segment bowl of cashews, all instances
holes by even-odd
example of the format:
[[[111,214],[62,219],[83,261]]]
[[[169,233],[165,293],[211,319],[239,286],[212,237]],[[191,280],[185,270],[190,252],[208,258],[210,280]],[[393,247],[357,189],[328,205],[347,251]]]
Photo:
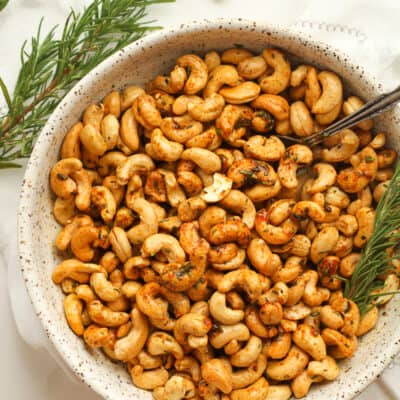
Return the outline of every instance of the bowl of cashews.
[[[288,143],[278,135],[306,137],[361,107],[364,101],[381,93],[379,84],[346,57],[325,44],[314,42],[295,31],[241,20],[198,21],[158,32],[132,44],[95,68],[68,94],[50,118],[36,143],[23,183],[19,216],[19,252],[22,271],[35,309],[52,344],[76,376],[108,400],[139,399],[287,400],[291,397],[313,399],[350,399],[365,388],[383,369],[400,349],[400,300],[388,294],[362,318],[356,303],[344,297],[342,279],[351,277],[365,245],[372,233],[376,206],[393,174],[400,136],[400,112],[394,111],[373,121],[365,121],[316,147]],[[399,277],[394,273],[384,277],[388,293],[399,289]]]

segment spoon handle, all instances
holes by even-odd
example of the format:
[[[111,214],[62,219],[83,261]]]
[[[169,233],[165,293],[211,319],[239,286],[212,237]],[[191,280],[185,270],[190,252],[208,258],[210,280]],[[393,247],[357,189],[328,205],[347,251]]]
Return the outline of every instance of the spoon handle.
[[[313,146],[321,142],[328,137],[333,136],[339,133],[343,130],[351,127],[367,119],[370,119],[390,109],[400,101],[400,86],[392,91],[381,95],[365,104],[355,112],[338,121],[320,132],[304,139],[303,143],[309,146]]]

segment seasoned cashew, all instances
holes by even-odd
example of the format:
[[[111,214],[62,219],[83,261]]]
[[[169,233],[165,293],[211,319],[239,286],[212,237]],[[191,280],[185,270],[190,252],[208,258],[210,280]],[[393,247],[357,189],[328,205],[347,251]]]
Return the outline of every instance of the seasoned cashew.
[[[313,181],[311,185],[308,189],[308,193],[313,194],[323,192],[327,190],[327,189],[335,184],[337,174],[335,169],[332,165],[325,163],[318,163],[314,165],[313,169],[316,174],[316,178]]]
[[[218,292],[225,293],[231,290],[235,287],[239,287],[243,289],[246,293],[251,301],[255,300],[260,296],[261,292],[261,282],[259,277],[257,273],[249,269],[245,268],[226,273],[218,285]]]
[[[50,174],[50,185],[52,190],[58,197],[63,198],[68,198],[75,194],[77,190],[77,186],[75,182],[71,177],[72,174],[82,169],[82,162],[75,158],[64,158],[56,163],[52,168]]]
[[[154,163],[148,155],[144,154],[134,154],[118,165],[116,172],[117,180],[118,184],[122,185],[126,185],[130,179],[134,174],[146,173],[155,169]]]
[[[178,206],[177,211],[177,215],[180,221],[184,222],[188,222],[197,219],[200,214],[208,207],[206,203],[201,197],[195,196],[197,197],[192,197],[181,202]]]
[[[189,102],[187,108],[189,114],[194,120],[202,122],[207,122],[215,120],[221,113],[223,109],[225,104],[224,95],[213,93],[203,101],[194,103]]]
[[[172,263],[183,263],[186,258],[185,254],[181,246],[176,238],[170,235],[164,234],[154,234],[145,239],[142,246],[142,256],[146,258],[150,256],[152,257],[161,251],[168,259]]]
[[[57,197],[54,203],[53,212],[54,217],[58,223],[62,225],[66,225],[70,223],[73,219],[75,215],[75,199],[72,195],[71,197],[65,199]]]
[[[268,394],[265,398],[265,400],[289,400],[292,394],[291,390],[289,386],[290,385],[270,385],[269,387]]]
[[[352,155],[350,161],[353,167],[341,170],[337,177],[337,180],[339,187],[348,193],[356,193],[362,191],[368,184],[370,180],[374,179],[378,169],[378,164],[376,152],[371,147],[367,146],[360,153]]]
[[[231,356],[230,359],[231,364],[236,367],[247,367],[255,361],[256,361],[262,349],[262,341],[259,337],[252,335],[249,339],[245,347],[240,350]]]
[[[192,54],[187,54],[178,58],[176,62],[179,67],[188,68],[190,72],[184,86],[184,92],[189,95],[195,94],[201,90],[206,86],[208,77],[208,71],[207,66],[201,58],[196,55]]]
[[[366,207],[362,207],[356,212],[356,216],[358,224],[358,231],[354,239],[354,245],[359,248],[364,246],[371,236],[373,232],[375,221],[375,212],[372,208]]]
[[[351,96],[347,98],[347,99],[343,104],[343,111],[346,116],[351,114],[355,112],[364,105],[364,102],[359,98],[355,96]],[[368,119],[357,124],[357,125],[360,129],[367,130],[367,131],[372,129],[373,127],[373,121],[372,119]]]
[[[223,199],[230,192],[232,185],[232,180],[224,175],[216,172],[213,176],[213,184],[204,188],[200,196],[205,202],[210,203],[214,203],[219,201]]]
[[[361,336],[365,334],[375,327],[379,317],[379,312],[377,307],[376,306],[372,308],[366,313],[364,315],[361,319],[357,330],[356,332],[356,336]]]
[[[184,291],[190,289],[203,275],[207,265],[207,255],[210,246],[207,241],[199,236],[197,223],[188,222],[182,225],[180,229],[180,243],[185,251],[189,254],[190,260],[189,262],[183,263],[172,262],[164,267],[160,277],[164,286],[174,291]]]
[[[261,377],[264,372],[267,365],[267,361],[265,356],[261,353],[258,357],[256,361],[255,361],[246,368],[240,369],[232,373],[232,385],[233,389],[241,389],[250,385],[256,381]]]
[[[180,203],[186,199],[186,197],[183,191],[179,185],[175,177],[174,173],[165,169],[159,169],[158,171],[163,175],[167,194],[167,198],[169,203],[172,207],[178,207]]]
[[[269,377],[277,381],[290,380],[294,378],[301,373],[307,365],[309,358],[307,354],[297,347],[293,346],[286,357],[280,361],[273,361],[268,364],[267,369],[267,373]]]
[[[277,172],[282,185],[289,189],[294,188],[298,186],[298,182],[296,174],[299,165],[306,165],[310,164],[313,160],[313,155],[311,151],[307,146],[295,144],[287,148],[285,157],[280,160],[279,166]]]
[[[281,359],[285,357],[288,353],[291,347],[292,342],[290,333],[281,333],[273,339],[270,344],[267,345],[266,352],[269,358],[276,359]]]
[[[318,74],[318,78],[322,86],[322,90],[321,97],[313,104],[312,109],[313,114],[322,114],[327,113],[337,106],[342,104],[343,92],[342,83],[340,79],[335,73],[328,71],[323,71]]]
[[[201,377],[200,366],[198,362],[194,357],[190,356],[184,356],[183,358],[179,359],[176,360],[174,365],[176,370],[180,372],[185,372],[189,373],[191,377],[194,382],[199,382]]]
[[[109,235],[109,239],[114,252],[123,263],[132,256],[132,249],[128,239],[125,231],[122,228],[114,226]]]
[[[212,326],[212,322],[208,317],[190,312],[184,315],[177,320],[173,329],[175,338],[180,345],[187,345],[189,338],[198,338],[205,339],[205,346],[208,341],[207,334]]]
[[[399,289],[400,285],[400,279],[396,274],[392,273],[387,275],[385,279],[383,287],[374,290],[371,294],[378,297],[373,300],[373,304],[383,305],[390,301],[394,295],[394,293]],[[386,295],[385,293],[390,293]]]
[[[122,152],[118,151],[112,151],[107,153],[99,159],[98,164],[98,170],[100,174],[100,175],[105,176],[110,175],[112,169],[116,169],[121,163],[127,159],[127,158]]]
[[[268,65],[273,68],[274,72],[270,75],[265,77],[261,77],[259,81],[262,91],[271,94],[277,94],[281,92],[286,89],[289,84],[291,72],[291,68],[289,63],[286,59],[282,52],[276,49],[268,48],[262,52],[262,55]]]
[[[90,284],[93,289],[98,297],[102,300],[108,302],[117,300],[121,296],[120,289],[114,287],[110,281],[106,277],[103,273],[93,273],[90,278]]]
[[[249,259],[252,266],[259,272],[267,276],[272,276],[280,268],[281,264],[280,258],[275,254],[273,254],[267,244],[262,238],[256,238],[252,239],[247,248],[247,255]]]
[[[56,248],[62,251],[66,250],[68,247],[74,234],[78,228],[85,226],[93,226],[93,221],[89,216],[84,215],[80,216],[76,216],[69,222],[64,226],[57,236],[56,243]]]
[[[323,360],[326,356],[326,347],[325,343],[322,338],[319,334],[317,330],[310,326],[305,324],[300,324],[297,328],[292,337],[295,344],[300,348],[308,353],[313,359],[318,361]]]
[[[236,48],[231,48],[224,51],[223,52],[221,56],[221,61],[224,63],[237,65],[242,61],[253,56],[253,53],[249,50],[245,48],[239,47],[234,47]]]
[[[328,356],[320,361],[311,361],[307,368],[307,374],[311,377],[320,377],[327,380],[335,380],[338,376],[340,372],[339,368],[335,361],[332,357]]]
[[[174,94],[179,92],[183,89],[185,82],[187,78],[187,74],[185,68],[181,66],[175,66],[171,72],[169,77],[162,76],[158,76],[148,84],[147,89],[152,92],[152,91],[157,89],[170,94]]]
[[[253,108],[265,110],[271,114],[279,121],[284,121],[289,119],[289,111],[290,107],[287,101],[284,97],[273,94],[262,94],[255,99],[251,104]]]
[[[221,64],[221,60],[220,56],[217,51],[211,51],[205,54],[204,60],[207,66],[208,70],[209,73]]]
[[[210,74],[209,80],[206,87],[203,92],[204,98],[208,98],[213,94],[218,92],[224,85],[233,86],[237,86],[240,82],[240,78],[238,72],[236,68],[230,65],[218,65]]]
[[[91,324],[85,330],[83,336],[85,343],[91,348],[99,348],[107,345],[112,340],[112,336],[109,329],[105,327],[101,327],[97,325]]]
[[[74,158],[81,159],[80,142],[80,133],[83,127],[83,123],[79,122],[72,126],[72,127],[68,132],[65,137],[61,149],[61,159],[68,158]]]
[[[145,315],[142,314],[137,307],[134,307],[130,313],[130,317],[133,324],[128,334],[124,337],[116,341],[114,349],[115,355],[118,360],[128,361],[132,359],[137,356],[144,346],[146,342],[147,338],[149,334],[149,324]]]
[[[209,301],[210,312],[213,317],[219,322],[226,325],[232,325],[237,323],[242,320],[244,316],[244,312],[241,310],[236,310],[229,308],[226,304],[226,294],[223,294],[216,291],[211,297]]]
[[[246,157],[253,158],[264,161],[271,162],[278,161],[284,156],[285,152],[285,146],[279,138],[275,136],[271,136],[267,138],[263,136],[259,135],[255,135],[250,137],[244,146],[244,150]]]
[[[153,129],[160,126],[162,119],[160,112],[157,108],[156,102],[154,98],[147,94],[140,94],[133,102],[132,109],[136,121],[146,129]]]
[[[112,221],[116,212],[116,202],[114,196],[108,188],[104,186],[94,186],[91,190],[91,202],[97,207],[104,222],[108,223]]]
[[[80,283],[85,283],[89,281],[89,274],[96,272],[101,272],[101,267],[96,264],[88,264],[76,259],[68,259],[60,263],[55,269],[52,274],[52,278],[55,284],[60,284],[65,278],[70,278]]]
[[[80,141],[85,148],[93,154],[99,156],[103,155],[106,151],[108,147],[106,142],[104,138],[96,127],[90,124],[86,124],[81,130],[79,135]]]
[[[98,228],[90,225],[82,226],[76,228],[72,235],[70,244],[72,252],[76,258],[82,261],[86,262],[91,261],[94,257],[95,253],[92,247],[99,238],[99,232]]]
[[[120,124],[116,116],[110,114],[105,116],[101,122],[100,130],[107,147],[107,150],[110,150],[117,146],[120,138],[119,136],[120,132]],[[123,140],[124,144],[128,146],[130,150],[137,150],[139,140],[136,133],[136,142],[135,139],[135,133],[134,129],[136,128],[135,122],[133,119],[133,115],[131,110],[128,110],[124,115],[122,122],[121,129],[121,140]],[[129,138],[128,134],[132,134],[133,138]],[[129,114],[131,114],[131,119],[127,119]],[[124,133],[122,136],[122,130]]]
[[[152,235],[157,233],[158,229],[158,219],[156,213],[154,209],[148,201],[142,198],[136,198],[133,202],[131,206],[132,210],[136,212],[140,217],[140,224],[133,227],[128,231],[127,236],[130,242],[135,245],[140,244],[147,238]]]
[[[239,62],[237,66],[237,70],[240,76],[242,76],[244,79],[251,80],[257,79],[259,77],[266,71],[267,67],[266,61],[263,57],[259,56],[247,58]]]
[[[147,341],[147,348],[150,354],[155,355],[159,355],[172,354],[176,360],[180,360],[184,357],[184,353],[182,348],[179,343],[175,339],[175,338],[168,334],[164,332],[155,332],[150,335]]]
[[[327,346],[335,346],[330,349],[330,355],[335,358],[350,358],[354,353],[357,347],[357,341],[356,336],[349,338],[337,331],[330,328],[325,328],[322,332],[322,337],[325,342]]]
[[[293,130],[296,135],[301,137],[306,136],[311,136],[314,132],[314,122],[311,116],[310,112],[304,102],[300,101],[296,101],[290,105],[290,123]]]
[[[249,229],[252,229],[254,225],[256,215],[256,211],[254,205],[248,197],[243,193],[237,190],[232,190],[218,203],[223,207],[228,209],[236,213],[241,214],[243,223],[246,224]]]
[[[269,386],[268,381],[264,378],[260,378],[254,383],[244,389],[240,389],[232,391],[230,395],[230,399],[235,400],[262,400],[266,399],[267,394],[269,390]]]
[[[184,160],[188,160],[192,161],[197,165],[205,172],[208,174],[211,174],[220,170],[221,168],[221,162],[219,157],[215,154],[208,150],[200,148],[191,148],[183,151],[181,158]]]
[[[116,312],[105,306],[98,300],[94,300],[87,304],[87,310],[91,319],[92,320],[99,325],[109,327],[116,327],[121,325],[125,323],[129,320],[129,314],[122,312]]]
[[[297,231],[298,227],[298,223],[296,219],[289,218],[284,221],[281,225],[275,226],[269,223],[269,213],[264,209],[262,209],[257,212],[255,222],[255,227],[258,234],[269,244],[275,245],[279,245],[284,244],[290,241]]]
[[[358,135],[353,131],[349,129],[345,129],[336,137],[340,137],[339,143],[332,147],[328,149],[322,149],[322,157],[324,161],[333,163],[338,162],[346,161],[354,154],[355,154],[359,146],[360,141]]]
[[[249,339],[250,334],[248,328],[242,323],[238,323],[231,325],[218,325],[218,330],[211,332],[210,337],[210,342],[214,348],[218,349],[223,347],[227,344],[233,340],[244,341]]]
[[[69,326],[74,333],[79,336],[82,336],[84,332],[84,327],[81,314],[83,310],[83,306],[81,301],[75,293],[72,293],[65,297],[64,302],[64,310],[67,321]]]
[[[317,263],[324,257],[330,253],[334,248],[339,239],[339,235],[338,230],[334,227],[326,227],[321,230],[314,239],[311,246],[310,253],[310,257],[313,262]]]
[[[389,185],[390,181],[391,180],[385,180],[377,185],[374,190],[373,193],[374,200],[377,202],[380,200],[386,191]]]
[[[193,398],[196,394],[196,390],[194,385],[192,381],[186,377],[177,375],[170,378],[167,382],[163,388],[159,387],[154,390],[153,395],[156,400],[180,400],[184,399]]]
[[[199,220],[199,226],[200,232],[203,237],[207,237],[212,227],[220,223],[225,222],[226,218],[226,211],[220,207],[214,206],[210,206],[200,215]]]
[[[173,142],[164,137],[163,132],[159,129],[154,129],[151,135],[151,143],[153,155],[159,160],[168,161],[175,161],[179,159],[182,153],[183,149],[182,143]]]
[[[223,243],[233,242],[237,242],[240,246],[245,247],[249,243],[250,237],[250,231],[248,227],[238,217],[234,217],[224,223],[219,223],[213,226],[210,230],[207,236],[210,243],[214,245],[219,245]]]
[[[251,81],[246,81],[234,87],[226,87],[219,90],[219,94],[223,96],[227,103],[234,104],[242,104],[247,103],[257,98],[260,92],[260,86],[255,83]]]
[[[135,365],[130,371],[132,380],[134,385],[142,389],[151,390],[159,387],[164,385],[168,381],[169,375],[167,370],[163,367],[158,367],[160,368],[144,371],[143,372],[143,367],[139,365]]]
[[[209,384],[216,387],[224,393],[230,393],[232,390],[232,382],[231,369],[229,364],[220,359],[211,359],[201,365],[201,374],[203,379]]]

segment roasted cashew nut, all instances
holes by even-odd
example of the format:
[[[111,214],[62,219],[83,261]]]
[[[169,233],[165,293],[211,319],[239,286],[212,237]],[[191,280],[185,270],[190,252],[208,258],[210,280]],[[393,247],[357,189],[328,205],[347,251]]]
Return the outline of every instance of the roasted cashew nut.
[[[260,279],[257,273],[247,268],[237,270],[226,273],[218,285],[218,292],[225,293],[231,291],[235,287],[239,287],[244,290],[251,301],[255,300],[260,296],[262,288]]]
[[[281,159],[279,165],[277,172],[282,185],[289,189],[298,187],[298,182],[296,174],[297,170],[300,165],[307,165],[313,162],[313,155],[311,151],[307,146],[295,144],[286,149],[286,154],[285,158]]]
[[[188,95],[192,95],[197,93],[205,87],[207,83],[208,77],[208,71],[207,66],[201,58],[196,55],[192,54],[189,54],[182,56],[177,59],[177,65],[184,68],[188,68],[190,72],[188,78],[185,83],[184,88],[184,92]]]
[[[232,390],[232,372],[229,364],[220,359],[212,359],[201,364],[201,374],[203,379],[209,384],[216,387],[224,393],[230,393]]]
[[[275,380],[279,381],[290,380],[294,378],[302,372],[305,368],[308,363],[309,359],[308,355],[296,346],[293,346],[286,357],[280,361],[273,361],[268,364],[267,369],[267,373],[269,377]]]
[[[130,242],[135,245],[140,244],[144,242],[146,238],[157,233],[158,229],[158,219],[156,213],[154,209],[148,201],[143,198],[136,198],[133,202],[131,206],[132,210],[136,212],[140,218],[140,223],[132,228],[127,232],[127,236]]]
[[[272,75],[260,78],[260,84],[262,91],[271,94],[277,94],[281,92],[286,89],[289,84],[291,73],[291,68],[289,63],[286,59],[282,52],[276,49],[268,48],[263,51],[262,55],[268,65],[268,66],[272,67],[274,71]]]
[[[77,186],[73,179],[70,177],[73,173],[78,171],[82,169],[82,162],[75,158],[64,158],[56,163],[51,170],[50,175],[50,185],[52,190],[58,197],[63,198],[68,198],[75,194],[77,190]]]
[[[322,92],[320,98],[313,104],[312,109],[313,114],[324,114],[329,112],[340,104],[340,108],[342,103],[343,97],[343,92],[342,83],[340,79],[337,75],[332,72],[327,71],[323,71],[318,74],[318,78],[321,83],[322,87]]]
[[[184,353],[181,345],[177,342],[175,338],[168,334],[164,332],[154,332],[149,337],[146,345],[148,350],[150,354],[155,355],[161,355],[172,354],[176,360],[180,360],[184,358]]]
[[[134,154],[118,165],[116,172],[117,180],[118,184],[122,185],[126,185],[134,174],[146,173],[155,169],[154,163],[148,155],[144,154]]]
[[[219,322],[226,325],[233,325],[239,322],[243,319],[244,315],[243,310],[235,310],[231,308],[226,305],[226,294],[221,293],[216,291],[211,297],[209,301],[209,306],[211,315]]]
[[[134,307],[130,313],[130,317],[132,322],[132,326],[128,334],[124,337],[116,341],[114,348],[114,351],[117,359],[120,360],[127,361],[132,359],[138,355],[143,348],[145,344],[149,334],[149,324],[147,319],[145,315],[143,315],[137,307]]]

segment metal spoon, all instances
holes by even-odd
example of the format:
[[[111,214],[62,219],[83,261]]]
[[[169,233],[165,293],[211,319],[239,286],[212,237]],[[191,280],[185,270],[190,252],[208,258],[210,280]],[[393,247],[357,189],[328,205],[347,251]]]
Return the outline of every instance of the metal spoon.
[[[297,138],[289,136],[278,135],[281,139],[291,141],[312,147],[329,137],[337,135],[344,129],[352,127],[365,120],[370,119],[394,107],[400,100],[400,86],[392,91],[381,95],[363,105],[360,109],[331,125],[327,128],[317,133],[307,137],[301,138]]]

